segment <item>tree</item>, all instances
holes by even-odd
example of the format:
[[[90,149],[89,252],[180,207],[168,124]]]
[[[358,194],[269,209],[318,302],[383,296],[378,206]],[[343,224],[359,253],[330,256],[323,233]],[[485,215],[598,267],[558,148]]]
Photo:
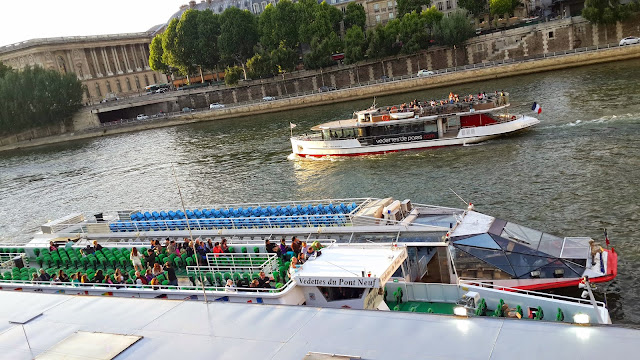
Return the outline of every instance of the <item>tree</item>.
[[[166,74],[169,72],[169,68],[162,60],[163,53],[162,42],[162,34],[157,34],[152,40],[149,51],[149,64],[152,70],[161,72]]]
[[[349,29],[353,26],[359,26],[361,30],[365,28],[366,22],[366,13],[364,7],[360,4],[353,2],[347,4],[344,17],[344,25],[345,29]]]
[[[297,4],[299,23],[299,41],[302,43],[311,43],[315,37],[320,41],[328,38],[331,34],[339,31],[340,23],[343,19],[343,14],[339,9],[324,2],[319,4],[314,0],[300,0]]]
[[[458,0],[458,5],[462,8],[466,9],[468,11],[476,17],[485,12],[486,10],[487,4],[487,0]]]
[[[256,54],[251,58],[247,62],[246,67],[250,77],[253,79],[267,77],[272,76],[277,73],[278,69],[273,63],[268,53],[266,54]]]
[[[473,27],[470,23],[465,11],[456,11],[456,12],[450,13],[448,17],[444,17],[436,27],[435,26],[434,33],[436,40],[441,44],[454,48],[461,45],[475,34]],[[454,53],[454,57],[457,67],[457,58]]]
[[[342,51],[343,49],[342,43],[335,32],[332,32],[329,36],[322,40],[318,37],[313,38],[311,46],[313,50],[304,57],[304,64],[306,68],[312,69],[316,69],[333,65],[335,62],[331,59],[331,55]]]
[[[426,17],[414,11],[408,14],[406,14],[400,19],[398,30],[398,39],[402,45],[401,48],[401,52],[407,54],[411,54],[423,49],[427,48],[429,41],[429,37],[427,33],[427,27]]]
[[[513,0],[489,0],[491,14],[501,16],[508,13],[512,12],[514,8]]]
[[[190,9],[183,13],[176,27],[176,36],[175,41],[177,45],[174,53],[174,64],[171,65],[175,67],[183,74],[188,77],[197,69],[199,54],[201,53],[199,44],[198,25],[199,11]]]
[[[11,71],[12,71],[12,68],[6,65],[4,65],[0,60],[0,79],[2,79],[5,75]]]
[[[397,0],[398,6],[398,17],[401,17],[414,11],[418,13],[422,12],[422,6],[430,6],[430,0]]]
[[[74,73],[61,74],[53,70],[48,70],[38,67],[28,67],[20,71],[7,71],[5,66],[0,66],[0,83],[0,134],[7,134],[16,133],[36,127],[56,125],[66,122],[72,118],[73,114],[79,110],[82,105],[83,86]]]
[[[168,66],[174,67],[177,62],[177,57],[178,47],[176,39],[177,38],[176,29],[178,25],[179,20],[175,18],[168,23],[167,27],[162,35],[162,46],[163,50],[162,57],[162,62]]]
[[[246,10],[241,10],[235,7],[229,7],[221,14],[221,34],[218,39],[218,45],[222,56],[231,59],[237,64],[241,65],[243,69],[246,80],[246,74],[245,61],[254,54],[253,48],[258,42],[257,22],[255,16]]]
[[[586,0],[584,9],[582,11],[582,16],[590,22],[593,23],[605,25],[605,42],[608,42],[607,25],[613,25],[619,21],[626,20],[631,15],[628,6],[620,4],[619,0]],[[634,4],[630,7],[633,8]]]
[[[260,42],[266,50],[271,51],[279,47],[280,43],[284,41],[285,45],[294,48],[297,46],[299,37],[296,5],[289,0],[281,0],[275,7],[270,3],[260,15],[258,20],[258,24],[260,35]]]
[[[377,25],[373,30],[369,30],[367,34],[367,38],[369,39],[369,45],[366,52],[367,57],[371,59],[382,58],[391,55],[393,50],[393,45],[395,42],[395,34],[388,34],[387,28],[381,25]]]
[[[196,63],[203,68],[207,70],[217,70],[220,59],[220,53],[218,45],[218,38],[220,35],[220,15],[214,13],[208,9],[199,12],[197,21],[198,37],[198,48],[199,50],[196,57]]]
[[[224,80],[226,85],[229,86],[237,85],[240,79],[243,75],[245,72],[243,68],[236,66],[232,67],[227,67],[225,71],[225,76]]]
[[[294,70],[298,62],[299,57],[297,52],[285,46],[284,41],[280,43],[278,48],[272,51],[270,55],[273,63],[278,69],[278,72],[290,72]]]
[[[357,25],[354,25],[347,30],[344,38],[345,50],[345,59],[347,64],[351,64],[364,59],[364,55],[366,50],[366,46],[367,44],[361,27]]]
[[[438,11],[435,6],[431,6],[422,12],[423,17],[424,16],[426,23],[427,27],[431,29],[441,21],[444,16],[443,12]]]

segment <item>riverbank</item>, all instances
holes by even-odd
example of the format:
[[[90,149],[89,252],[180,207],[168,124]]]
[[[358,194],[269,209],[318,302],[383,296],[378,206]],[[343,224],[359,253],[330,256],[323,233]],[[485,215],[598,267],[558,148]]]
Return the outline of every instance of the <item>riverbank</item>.
[[[186,114],[181,114],[157,120],[126,124],[115,127],[104,127],[18,142],[0,146],[0,151],[6,151],[98,137],[206,121],[234,118],[250,115],[269,113],[355,100],[433,88],[448,87],[461,84],[542,72],[631,59],[640,58],[640,45],[622,47],[602,48],[589,51],[585,49],[577,49],[572,51],[545,55],[539,58],[522,61],[509,61],[472,65],[462,69],[448,70],[429,77],[402,77],[368,85],[347,88],[325,93],[319,93],[267,102],[261,102],[237,106],[211,111],[204,111]]]

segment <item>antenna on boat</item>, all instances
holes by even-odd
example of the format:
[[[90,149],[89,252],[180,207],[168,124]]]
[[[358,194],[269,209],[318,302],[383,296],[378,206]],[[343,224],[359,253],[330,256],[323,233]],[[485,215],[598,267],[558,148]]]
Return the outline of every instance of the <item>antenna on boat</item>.
[[[467,205],[468,210],[473,210],[473,204],[471,203],[466,202],[463,198],[459,195],[451,188],[449,188],[461,201]]]
[[[203,280],[201,271],[199,271],[198,258],[193,237],[192,231],[190,226],[190,222],[188,216],[186,216],[186,210],[185,206],[184,201],[176,174],[174,165],[171,163],[172,173],[178,192],[181,202],[182,210],[187,218],[187,227],[192,245],[193,249],[194,255],[196,255],[196,264],[198,269],[197,274],[199,276],[202,286],[203,293],[205,304],[207,304],[207,300],[204,281]]]
[[[376,98],[374,95],[373,103],[371,107],[371,109],[373,109],[377,108],[376,99]]]

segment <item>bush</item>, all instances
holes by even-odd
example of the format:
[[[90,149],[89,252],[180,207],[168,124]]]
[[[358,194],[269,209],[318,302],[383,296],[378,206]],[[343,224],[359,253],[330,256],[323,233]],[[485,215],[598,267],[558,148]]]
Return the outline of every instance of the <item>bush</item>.
[[[225,71],[225,76],[224,80],[226,85],[228,86],[232,86],[237,85],[239,81],[243,76],[243,70],[241,67],[235,66],[233,67],[228,67]]]

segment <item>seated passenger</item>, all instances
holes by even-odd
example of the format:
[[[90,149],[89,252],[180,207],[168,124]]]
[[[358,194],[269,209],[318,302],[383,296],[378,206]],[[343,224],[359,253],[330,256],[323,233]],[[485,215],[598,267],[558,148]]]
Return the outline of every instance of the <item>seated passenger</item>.
[[[216,257],[219,257],[220,254],[224,252],[223,251],[221,247],[219,242],[216,242],[214,245],[213,253],[214,253]]]
[[[33,273],[32,276],[31,282],[35,284],[41,283],[40,282],[39,277],[37,273]]]
[[[47,282],[51,280],[51,276],[47,273],[46,272],[44,269],[40,269],[38,279],[43,282]]]
[[[89,286],[90,282],[87,276],[86,275],[82,275],[81,280],[80,282],[85,286]]]
[[[95,274],[94,277],[94,282],[97,283],[103,283],[105,277],[102,270],[100,269],[98,269]]]
[[[148,268],[145,273],[145,278],[147,279],[147,283],[150,283],[154,276],[153,277],[152,270],[149,268]]]
[[[148,281],[147,278],[141,275],[140,271],[136,271],[135,273],[136,279],[135,281],[137,285],[148,285]]]
[[[223,238],[220,246],[221,246],[222,251],[225,253],[229,253],[229,246],[227,244],[227,239],[225,238]]]
[[[151,285],[154,289],[155,290],[159,289],[159,285],[160,285],[158,280],[157,278],[153,278],[150,283],[149,285]]]
[[[154,263],[152,271],[153,277],[157,277],[159,275],[163,273],[163,270],[159,263]]]
[[[94,252],[97,251],[102,250],[103,247],[96,241],[98,240],[94,240],[93,242]]]
[[[292,278],[293,274],[298,270],[298,261],[296,257],[293,257],[291,260],[289,269],[288,270],[289,278]]]
[[[274,277],[267,277],[264,271],[261,271],[259,274],[259,278],[256,280],[254,280],[258,282],[258,287],[261,288],[271,288],[271,284],[270,281],[275,279],[272,278]]]
[[[69,277],[66,275],[62,269],[60,269],[58,273],[58,277],[59,281],[65,283],[70,281]]]
[[[124,277],[119,268],[116,268],[114,274],[113,273],[114,281],[117,284],[123,284],[125,281]]]
[[[174,240],[170,240],[168,243],[167,248],[167,252],[170,254],[176,254],[176,244]],[[167,240],[169,240],[168,238]]]
[[[58,247],[53,241],[50,241],[49,251],[57,251]]]
[[[228,279],[225,286],[225,291],[228,292],[235,292],[237,291],[233,281],[234,280]]]
[[[81,282],[78,279],[77,274],[72,274],[71,277],[71,282],[73,286],[79,286],[77,285]],[[36,275],[35,273],[34,275]]]
[[[257,288],[259,287],[259,283],[257,279],[253,279],[250,284],[249,287],[252,288]]]

